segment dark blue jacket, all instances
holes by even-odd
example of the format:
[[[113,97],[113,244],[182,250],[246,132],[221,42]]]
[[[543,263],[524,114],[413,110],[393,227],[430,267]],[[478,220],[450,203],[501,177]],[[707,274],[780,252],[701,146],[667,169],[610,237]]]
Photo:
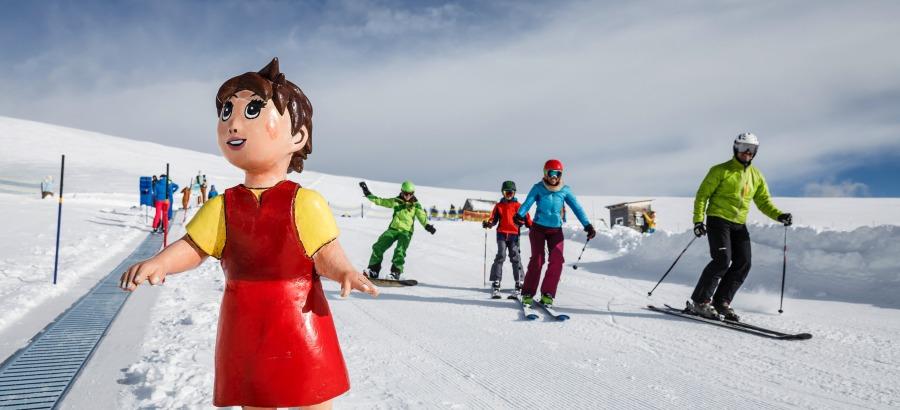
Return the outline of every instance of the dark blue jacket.
[[[166,176],[158,179],[156,186],[152,189],[153,195],[155,201],[165,201],[167,198],[165,191],[165,187],[167,179]],[[170,193],[169,198],[171,198],[174,193],[178,191],[178,185],[171,181],[169,184],[170,189]]]

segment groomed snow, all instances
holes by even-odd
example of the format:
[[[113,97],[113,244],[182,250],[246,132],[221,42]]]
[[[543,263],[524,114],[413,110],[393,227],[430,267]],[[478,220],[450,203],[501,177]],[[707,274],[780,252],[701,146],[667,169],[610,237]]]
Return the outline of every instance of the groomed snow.
[[[707,258],[706,239],[697,240],[651,299],[645,295],[690,239],[690,198],[653,198],[661,232],[646,237],[626,229],[601,229],[576,270],[571,268],[584,242],[584,234],[574,225],[567,231],[566,264],[557,300],[558,309],[572,315],[570,322],[524,321],[512,301],[489,299],[483,281],[485,234],[478,224],[436,220],[434,237],[417,229],[409,254],[407,272],[422,283],[417,287],[385,289],[377,300],[359,294],[340,300],[335,283],[325,283],[351,377],[352,390],[334,402],[338,408],[888,408],[900,406],[900,313],[895,295],[900,288],[900,199],[775,198],[777,205],[794,213],[798,226],[788,229],[788,283],[783,315],[777,314],[784,229],[754,212],[750,216],[754,269],[734,305],[752,323],[814,334],[813,340],[798,342],[775,341],[685,321],[645,310],[647,303],[683,303]],[[48,309],[63,310],[86,286],[71,285],[101,277],[113,258],[131,248],[148,230],[137,202],[137,176],[161,172],[166,161],[172,162],[174,182],[185,181],[201,169],[220,190],[240,181],[240,174],[217,156],[14,119],[0,118],[0,141],[6,149],[0,167],[0,211],[10,216],[0,248],[0,343],[6,356],[26,341],[13,336],[17,330],[46,325]],[[213,353],[218,306],[223,284],[222,271],[210,259],[198,269],[169,277],[151,309],[117,319],[148,323],[140,344],[105,346],[106,362],[121,358],[121,365],[88,368],[75,385],[105,380],[118,394],[115,402],[93,402],[100,408],[211,408]],[[331,202],[342,232],[340,239],[356,267],[364,266],[373,241],[388,224],[390,213],[362,202],[357,178],[306,172],[299,179],[303,185],[318,190]],[[55,170],[61,153],[67,153],[66,191],[59,286],[50,286],[57,201],[39,199],[27,189]],[[466,198],[495,198],[496,193],[418,186],[417,195],[426,207],[461,206]],[[598,228],[608,216],[603,206],[634,198],[580,196]],[[398,174],[396,182],[368,182],[374,194],[395,196],[400,180],[414,176]],[[63,408],[78,408],[86,398],[69,396]],[[495,250],[493,235],[488,235],[488,260]],[[504,286],[511,287],[511,271],[506,264]],[[110,333],[105,344],[120,340]],[[98,374],[115,367],[117,374]],[[316,168],[313,156],[306,167]]]

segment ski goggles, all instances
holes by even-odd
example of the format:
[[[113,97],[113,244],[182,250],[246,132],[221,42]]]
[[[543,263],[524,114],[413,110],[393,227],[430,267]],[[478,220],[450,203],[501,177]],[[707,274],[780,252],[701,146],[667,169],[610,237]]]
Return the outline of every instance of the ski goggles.
[[[514,195],[516,191],[512,190],[503,190],[503,194],[506,195]]]
[[[414,194],[414,192],[401,192],[401,196],[408,197],[412,197]]]
[[[734,147],[737,153],[749,153],[753,155],[757,154],[758,145],[745,143],[735,143]]]
[[[549,177],[553,177],[560,178],[562,175],[562,171],[558,170],[547,170],[546,172],[546,176]]]

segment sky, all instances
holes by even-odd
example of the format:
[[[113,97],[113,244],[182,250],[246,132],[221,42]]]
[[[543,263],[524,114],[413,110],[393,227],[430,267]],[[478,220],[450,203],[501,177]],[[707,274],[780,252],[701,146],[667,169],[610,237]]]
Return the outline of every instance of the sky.
[[[564,179],[577,195],[692,196],[709,167],[729,159],[735,135],[753,131],[761,141],[757,164],[776,196],[900,196],[900,52],[900,1],[731,1],[709,2],[456,1],[176,2],[16,2],[0,16],[0,91],[0,115],[68,126],[217,154],[215,94],[222,82],[235,75],[258,70],[276,55],[287,78],[301,87],[313,103],[313,150],[305,167],[321,172],[387,181],[412,180],[418,184],[499,191],[502,180],[514,179],[522,190],[539,180],[544,160],[558,158],[566,165]]]

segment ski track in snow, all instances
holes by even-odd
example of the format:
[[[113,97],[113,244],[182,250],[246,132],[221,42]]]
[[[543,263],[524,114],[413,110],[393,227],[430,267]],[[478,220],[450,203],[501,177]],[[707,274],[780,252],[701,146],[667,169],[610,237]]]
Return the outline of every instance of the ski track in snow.
[[[885,408],[897,406],[900,354],[890,342],[900,326],[892,310],[835,302],[786,300],[786,309],[799,313],[777,316],[768,311],[746,311],[746,321],[783,329],[813,332],[813,340],[802,342],[775,341],[664,316],[643,308],[647,303],[678,303],[691,289],[680,285],[663,285],[651,300],[644,295],[654,283],[565,266],[556,308],[573,316],[569,322],[557,322],[545,314],[535,322],[525,321],[513,300],[492,300],[477,275],[483,261],[463,256],[483,253],[483,232],[473,224],[438,222],[436,237],[417,230],[407,265],[409,277],[421,280],[418,287],[384,289],[377,300],[358,293],[341,300],[336,283],[323,280],[351,376],[351,391],[335,400],[339,408],[512,408],[533,407],[572,408]],[[196,270],[170,277],[150,319],[151,325],[142,360],[123,372],[123,408],[205,407],[211,402],[213,353],[218,306],[224,281],[217,262],[209,260]],[[389,221],[382,218],[341,218],[342,242],[357,267],[365,265],[370,244]],[[827,320],[829,313],[807,314],[823,307],[829,312],[874,310],[892,315],[887,325],[875,317],[854,322]],[[574,261],[584,239],[573,233],[575,240],[566,244],[566,257]],[[616,255],[589,247],[583,260],[610,258]],[[775,300],[772,294],[750,294],[750,306],[762,298]],[[478,238],[474,241],[439,241],[439,234],[458,239]],[[512,283],[509,265],[505,265],[504,286]],[[527,265],[528,249],[525,245],[523,259]]]

